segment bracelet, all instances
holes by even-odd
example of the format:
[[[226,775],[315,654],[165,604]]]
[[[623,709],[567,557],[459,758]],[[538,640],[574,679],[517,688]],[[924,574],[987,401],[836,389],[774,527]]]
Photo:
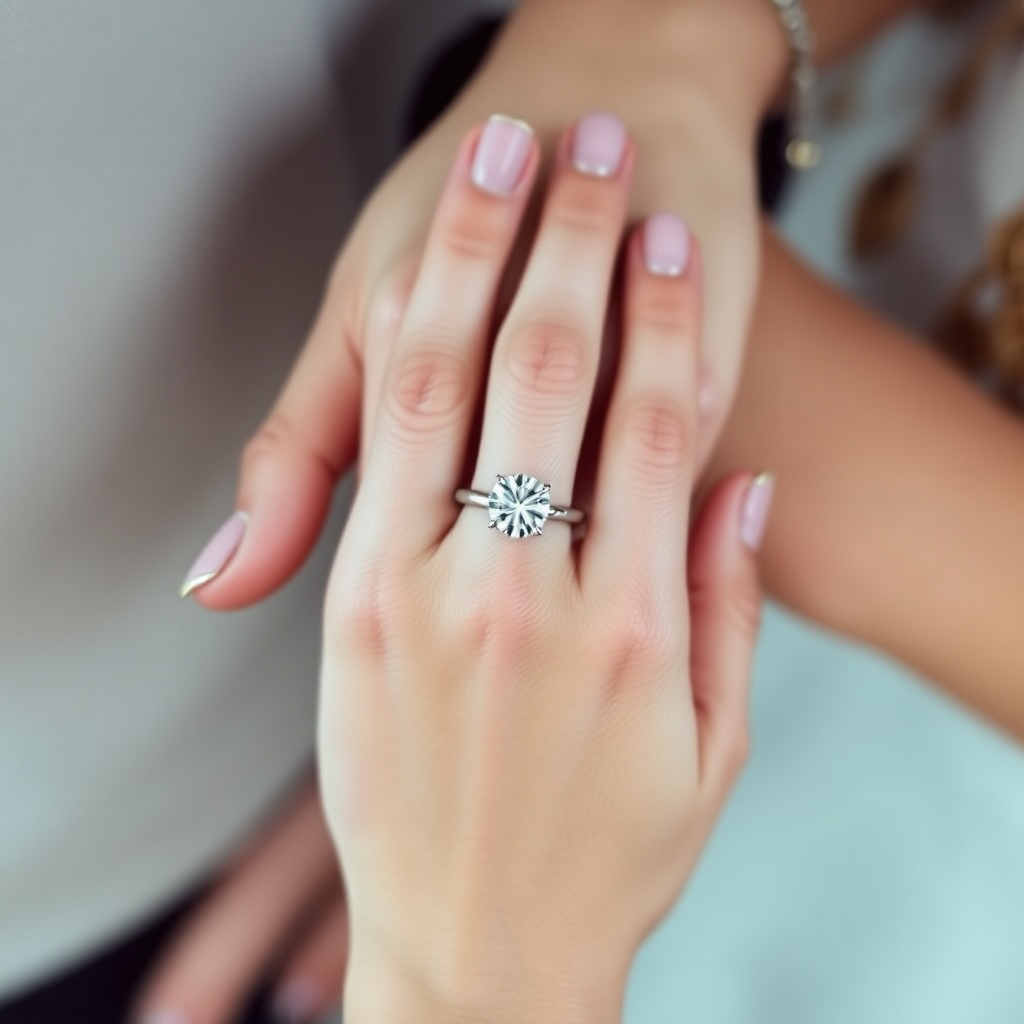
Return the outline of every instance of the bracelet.
[[[790,80],[791,85],[790,110],[791,137],[786,147],[785,156],[788,164],[795,169],[806,170],[813,168],[819,162],[821,155],[820,147],[811,136],[812,119],[811,94],[818,77],[814,62],[815,40],[802,0],[769,0],[777,10],[790,42],[791,57]]]

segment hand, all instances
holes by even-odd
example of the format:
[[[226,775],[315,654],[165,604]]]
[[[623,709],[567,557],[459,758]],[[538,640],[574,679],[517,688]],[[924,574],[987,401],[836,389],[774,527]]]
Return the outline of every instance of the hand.
[[[743,343],[757,276],[757,239],[753,149],[756,126],[787,60],[785,40],[770,4],[760,0],[523,0],[485,65],[446,114],[397,165],[368,202],[337,263],[311,336],[276,406],[244,451],[237,506],[250,515],[245,543],[228,563],[243,532],[237,519],[189,575],[199,601],[211,608],[238,607],[277,589],[301,564],[318,536],[335,483],[351,467],[359,445],[366,456],[384,367],[418,263],[451,152],[469,126],[497,110],[531,122],[547,159],[560,129],[588,110],[608,109],[623,117],[643,154],[629,210],[632,219],[666,208],[680,212],[702,244],[705,310],[699,462],[703,464],[730,405],[742,361]]]
[[[628,968],[637,946],[678,897],[745,755],[747,681],[760,601],[753,559],[771,488],[745,474],[732,475],[711,493],[687,547],[697,424],[697,256],[681,220],[663,213],[629,238],[624,259],[623,353],[603,433],[596,489],[585,539],[574,545],[569,528],[550,520],[541,537],[511,539],[487,528],[487,511],[453,504],[468,464],[475,487],[490,490],[495,471],[527,470],[550,482],[553,501],[571,501],[635,160],[629,140],[604,177],[585,173],[593,125],[584,121],[561,138],[537,238],[491,355],[479,451],[472,440],[498,288],[538,170],[538,144],[519,126],[494,121],[466,137],[447,181],[420,269],[384,372],[371,450],[327,590],[319,748],[325,810],[349,884],[352,946],[344,1006],[346,1023],[618,1021]]]
[[[347,956],[347,910],[336,861],[314,784],[310,782],[279,816],[252,841],[185,921],[143,986],[131,1019],[158,1024],[229,1024],[269,979],[276,979],[271,998],[271,1013],[283,1024],[302,1024],[315,1020],[339,1001]]]

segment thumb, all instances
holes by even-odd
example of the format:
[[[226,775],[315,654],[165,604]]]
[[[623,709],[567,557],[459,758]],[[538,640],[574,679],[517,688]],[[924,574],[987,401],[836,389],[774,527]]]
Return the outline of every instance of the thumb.
[[[354,460],[358,441],[363,374],[349,323],[350,298],[337,279],[329,289],[313,330],[274,408],[244,449],[235,511],[207,543],[186,574],[180,596],[191,596],[210,609],[232,609],[257,601],[281,586],[301,566],[320,534],[334,488]]]
[[[688,564],[688,583],[691,617],[691,678],[699,731],[701,778],[717,803],[723,801],[747,757],[750,676],[761,611],[762,599],[755,556],[763,535],[773,495],[774,479],[768,474],[737,473],[718,483],[708,498],[691,535]]]

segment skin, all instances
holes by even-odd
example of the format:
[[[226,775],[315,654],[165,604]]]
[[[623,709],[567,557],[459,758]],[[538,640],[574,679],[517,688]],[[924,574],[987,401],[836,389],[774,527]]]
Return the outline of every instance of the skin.
[[[445,187],[421,268],[389,356],[366,468],[327,587],[318,756],[327,817],[350,891],[351,961],[343,1004],[346,1022],[445,1024],[475,1020],[597,1023],[619,1021],[629,966],[639,944],[672,906],[690,873],[745,754],[747,685],[759,604],[755,562],[741,540],[742,509],[752,486],[751,473],[732,474],[713,491],[689,541],[687,513],[697,462],[697,260],[675,275],[648,271],[638,234],[627,244],[620,365],[605,422],[588,529],[582,540],[552,523],[539,538],[513,540],[487,529],[486,512],[451,502],[469,458],[478,487],[500,466],[536,465],[556,496],[573,485],[588,417],[634,162],[631,151],[608,177],[583,173],[570,162],[571,130],[560,141],[539,229],[519,287],[490,347],[494,307],[536,170],[536,160],[511,196],[489,195],[470,179],[477,129],[465,139]],[[473,429],[485,390],[479,443]]]
[[[779,496],[765,545],[765,578],[769,590],[792,608],[828,627],[891,653],[967,706],[1019,739],[1024,739],[1024,644],[1021,627],[1024,604],[1024,473],[1024,424],[990,401],[918,339],[858,305],[812,273],[767,230],[763,234],[765,272],[759,293],[753,336],[737,406],[711,467],[710,479],[738,465],[767,465],[779,475]]]

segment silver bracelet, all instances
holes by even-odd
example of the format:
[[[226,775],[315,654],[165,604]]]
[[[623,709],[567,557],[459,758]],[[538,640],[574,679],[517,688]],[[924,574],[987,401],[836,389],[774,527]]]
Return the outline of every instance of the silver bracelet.
[[[814,60],[816,41],[810,26],[806,11],[801,0],[771,0],[779,15],[790,42],[791,64],[789,76],[791,87],[789,110],[791,136],[785,151],[786,160],[791,167],[806,171],[818,164],[821,156],[820,146],[811,138],[812,118],[811,94],[818,78]]]

